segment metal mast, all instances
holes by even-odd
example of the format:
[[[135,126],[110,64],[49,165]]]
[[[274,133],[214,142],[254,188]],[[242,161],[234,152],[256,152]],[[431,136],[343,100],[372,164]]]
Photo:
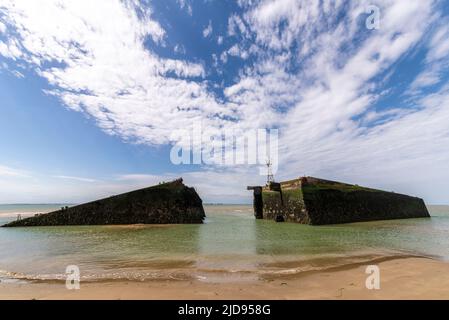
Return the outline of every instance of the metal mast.
[[[274,177],[272,173],[272,169],[271,166],[272,164],[270,159],[269,158],[266,162],[267,170],[267,186],[269,186],[271,182],[274,182]]]

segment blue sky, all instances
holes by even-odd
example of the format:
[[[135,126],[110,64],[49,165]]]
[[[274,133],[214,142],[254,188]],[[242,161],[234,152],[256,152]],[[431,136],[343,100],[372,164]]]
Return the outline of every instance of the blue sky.
[[[307,175],[339,180],[421,196],[429,203],[449,203],[449,5],[447,1],[418,0],[378,1],[303,1],[296,0],[256,1],[175,0],[171,1],[18,1],[0,0],[0,203],[37,202],[80,202],[183,176],[187,183],[196,187],[206,202],[250,202],[251,194],[246,192],[246,185],[265,183],[256,166],[175,165],[170,162],[171,133],[200,120],[207,129],[229,128],[244,131],[260,128],[279,128],[280,139],[278,180]],[[368,29],[365,22],[371,15],[370,4],[379,8],[379,29]]]

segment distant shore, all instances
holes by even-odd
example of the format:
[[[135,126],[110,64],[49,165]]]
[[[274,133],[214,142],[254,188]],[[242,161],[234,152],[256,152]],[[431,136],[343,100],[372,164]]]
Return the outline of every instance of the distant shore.
[[[25,217],[33,216],[33,215],[41,213],[41,212],[3,212],[4,213],[0,213],[0,218],[15,218],[19,215],[23,216],[22,217],[22,218]],[[43,213],[48,213],[46,212],[42,212]]]
[[[224,278],[217,282],[203,282],[197,279],[185,280],[145,281],[116,281],[81,283],[81,290],[67,290],[63,281],[45,282],[0,282],[0,299],[182,299],[337,299],[449,299],[449,263],[429,258],[395,256],[382,258],[362,263],[354,263],[315,272],[306,272],[293,275],[286,275],[250,281],[235,281]],[[379,268],[381,273],[380,290],[368,290],[364,284],[368,276],[365,271],[367,264],[376,264]]]
[[[50,203],[48,204],[43,203],[39,204],[0,204],[0,218],[10,218],[14,217],[15,219],[19,214],[23,217],[27,217],[32,216],[36,214],[43,214],[51,212],[59,209],[66,206],[72,206],[75,204],[63,203]]]

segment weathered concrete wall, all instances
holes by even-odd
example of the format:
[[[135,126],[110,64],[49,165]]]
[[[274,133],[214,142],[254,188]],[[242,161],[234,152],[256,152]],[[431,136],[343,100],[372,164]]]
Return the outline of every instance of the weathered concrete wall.
[[[202,201],[194,189],[186,186],[182,183],[182,178],[172,182],[130,192],[100,200],[76,206],[67,209],[12,222],[6,227],[27,226],[83,225],[103,225],[126,224],[169,224],[192,223],[202,223],[205,216]]]
[[[404,195],[379,191],[360,191],[344,192],[337,190],[323,190],[308,192],[307,188],[303,188],[304,200],[310,220],[310,224],[316,225],[335,224],[355,222],[396,219],[415,218],[430,217],[423,200],[421,199]]]
[[[258,219],[263,219],[263,208],[262,191],[262,187],[256,186],[258,187],[250,187],[246,188],[249,190],[253,190],[253,204],[254,214],[257,220]]]
[[[263,218],[268,219],[275,220],[281,216],[284,221],[308,224],[310,222],[304,206],[301,189],[298,187],[294,189],[285,189],[281,192],[264,190],[262,194],[263,204]]]
[[[384,191],[310,177],[304,178],[288,181],[277,184],[275,189],[271,186],[264,187],[262,192],[263,210],[263,218],[272,220],[293,222],[317,225],[395,219],[430,217],[423,200],[418,198]],[[273,191],[280,188],[280,191]]]

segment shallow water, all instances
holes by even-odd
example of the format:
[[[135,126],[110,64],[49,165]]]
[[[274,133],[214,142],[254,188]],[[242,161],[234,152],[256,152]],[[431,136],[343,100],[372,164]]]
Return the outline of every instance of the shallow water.
[[[431,219],[416,219],[383,221],[330,226],[309,226],[290,223],[276,223],[272,221],[254,220],[252,206],[234,205],[205,205],[207,218],[203,225],[123,226],[83,226],[59,227],[0,228],[0,279],[39,279],[44,280],[65,279],[66,265],[78,265],[83,280],[133,279],[138,280],[161,279],[187,279],[193,277],[202,280],[213,280],[222,279],[224,275],[247,279],[271,274],[302,271],[326,267],[343,262],[347,263],[382,255],[410,254],[433,256],[449,261],[449,206],[430,206]],[[0,224],[10,221],[15,217],[4,217],[0,216]]]

